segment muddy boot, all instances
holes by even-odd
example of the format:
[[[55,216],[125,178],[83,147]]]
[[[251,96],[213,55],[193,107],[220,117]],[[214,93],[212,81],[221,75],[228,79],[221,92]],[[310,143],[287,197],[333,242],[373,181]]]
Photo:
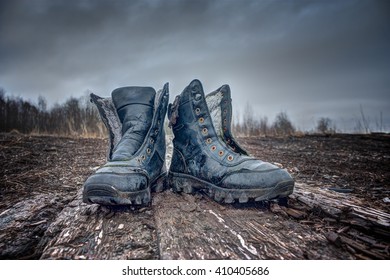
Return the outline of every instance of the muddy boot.
[[[112,99],[104,99],[91,94],[92,101],[97,105],[100,114],[109,131],[110,147],[108,154],[108,162],[87,179],[84,185],[83,196],[83,201],[87,203],[95,203],[105,205],[137,205],[148,204],[151,200],[151,191],[161,191],[164,187],[166,174],[165,159],[166,148],[165,143],[164,120],[167,108],[168,98],[168,85],[166,84],[163,89],[157,93],[150,87],[125,87],[116,89],[112,93]]]
[[[184,90],[181,95],[177,96],[174,103],[169,105],[168,112],[171,126],[175,136],[173,141],[174,149],[169,174],[169,183],[174,191],[192,193],[196,190],[203,190],[211,197],[219,202],[232,203],[236,201],[244,204],[250,200],[259,201],[285,197],[293,192],[294,181],[287,171],[269,163],[248,156],[246,151],[238,145],[232,136],[230,127],[231,117],[230,91],[228,86],[224,86],[205,97],[200,81],[194,80]]]

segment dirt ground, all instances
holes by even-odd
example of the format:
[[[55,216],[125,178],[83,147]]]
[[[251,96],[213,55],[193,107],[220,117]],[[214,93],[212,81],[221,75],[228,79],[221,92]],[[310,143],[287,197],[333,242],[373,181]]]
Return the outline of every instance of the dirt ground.
[[[323,136],[319,135],[307,135],[300,137],[278,138],[243,138],[239,140],[247,147],[251,154],[263,160],[275,163],[279,163],[290,171],[296,181],[332,189],[339,192],[352,193],[356,196],[364,199],[368,205],[390,213],[390,167],[390,135],[346,135]]]
[[[34,250],[51,223],[64,208],[74,200],[87,177],[105,162],[108,142],[104,139],[81,139],[47,136],[32,136],[15,134],[0,134],[0,217],[6,217],[7,212],[14,206],[41,195],[50,198],[46,205],[42,205],[38,215],[31,217],[30,225],[33,225],[31,233],[15,242],[18,233],[7,230],[5,224],[10,221],[4,218],[0,222],[0,258],[39,258],[41,253]],[[253,155],[260,159],[274,163],[290,171],[297,183],[319,187],[334,193],[352,194],[363,201],[366,205],[390,214],[390,135],[380,135],[307,135],[298,137],[278,138],[271,137],[253,138],[238,138],[239,142]],[[303,225],[311,224],[313,228],[322,228],[329,224],[329,219],[311,217],[303,219],[296,217],[297,222]],[[380,240],[381,257],[389,259],[389,241]],[[359,254],[357,258],[377,258],[378,255]],[[300,214],[287,216],[292,219]],[[339,258],[348,258],[340,253]],[[341,233],[342,224],[338,228]],[[169,196],[168,192],[162,196]],[[369,237],[376,239],[375,235]]]

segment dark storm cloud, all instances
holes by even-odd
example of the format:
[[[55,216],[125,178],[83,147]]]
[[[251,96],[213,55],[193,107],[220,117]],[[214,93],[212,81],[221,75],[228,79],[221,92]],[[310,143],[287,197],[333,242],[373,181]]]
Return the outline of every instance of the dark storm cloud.
[[[126,85],[151,85],[159,89],[166,80],[171,83],[171,95],[178,94],[191,79],[198,78],[202,80],[206,89],[211,91],[223,83],[229,83],[233,91],[234,105],[242,111],[246,102],[250,102],[259,115],[267,115],[271,118],[281,110],[287,111],[301,126],[312,125],[316,117],[325,116],[344,119],[357,113],[361,104],[371,113],[386,112],[389,106],[390,70],[390,20],[388,1],[151,1],[50,1],[39,0],[29,1],[0,1],[0,85],[12,93],[35,98],[40,94],[45,95],[50,102],[61,101],[71,95],[78,96],[88,89],[106,96],[116,87]]]

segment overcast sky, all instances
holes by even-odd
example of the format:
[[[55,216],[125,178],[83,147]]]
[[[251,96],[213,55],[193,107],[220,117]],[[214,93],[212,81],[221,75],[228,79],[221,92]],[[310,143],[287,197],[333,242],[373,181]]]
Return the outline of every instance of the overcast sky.
[[[0,0],[0,86],[11,94],[35,101],[39,95],[44,96],[50,105],[63,102],[71,96],[77,97],[91,91],[102,96],[108,96],[114,88],[129,85],[147,85],[159,89],[166,82],[170,83],[171,101],[194,78],[200,79],[207,93],[224,84],[229,84],[232,91],[234,109],[242,113],[247,103],[251,104],[258,117],[267,116],[271,122],[277,113],[284,111],[300,129],[308,129],[315,126],[318,117],[329,117],[335,121],[339,129],[351,129],[355,122],[360,116],[360,104],[375,130],[381,111],[386,128],[390,131],[390,1],[360,0],[287,1],[243,0],[200,1],[118,0],[114,1],[64,0]]]

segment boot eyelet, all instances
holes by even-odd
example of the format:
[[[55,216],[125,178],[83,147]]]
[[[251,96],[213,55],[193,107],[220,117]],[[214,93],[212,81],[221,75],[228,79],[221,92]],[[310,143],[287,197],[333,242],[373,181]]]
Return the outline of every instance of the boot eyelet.
[[[198,101],[200,100],[202,96],[200,95],[202,94],[197,93],[195,96],[195,100]]]
[[[211,151],[215,151],[216,150],[216,146],[212,146],[211,149]]]
[[[145,155],[142,155],[141,158],[143,162],[146,158]]]
[[[219,151],[218,155],[221,156],[225,155],[224,154],[224,152],[223,151]]]
[[[200,119],[199,117],[199,122],[202,123],[204,123],[204,118],[202,116]]]
[[[224,119],[223,123],[224,122],[225,125],[227,123],[227,119]]]
[[[226,109],[222,112],[225,114],[227,114],[227,110]]]
[[[201,110],[199,109],[201,108],[196,108],[195,111],[196,115],[199,115]]]
[[[155,131],[155,135],[157,135],[159,131],[157,128]]]
[[[232,161],[234,159],[232,155],[229,155],[227,159],[229,160],[227,161]]]
[[[208,132],[208,129],[207,128],[203,128],[202,131],[202,132],[205,136]]]
[[[147,154],[151,154],[151,149],[149,148],[146,149]]]
[[[208,144],[212,143],[212,139],[211,138],[207,138],[206,143]]]
[[[150,140],[151,145],[152,144],[154,143],[154,139],[152,137]]]

